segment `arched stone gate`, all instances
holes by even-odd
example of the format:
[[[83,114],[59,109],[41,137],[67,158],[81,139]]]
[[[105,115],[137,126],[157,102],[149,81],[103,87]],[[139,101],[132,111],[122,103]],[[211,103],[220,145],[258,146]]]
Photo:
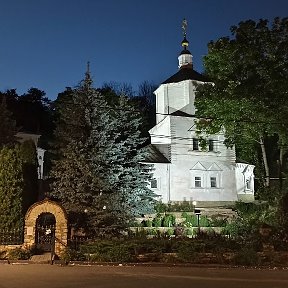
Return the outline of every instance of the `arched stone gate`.
[[[36,223],[38,218],[41,214],[46,213],[53,214],[56,220],[55,231],[55,252],[58,256],[61,252],[67,245],[68,225],[67,214],[64,208],[59,204],[55,202],[48,199],[35,203],[28,210],[25,216],[24,242],[24,246],[30,247],[36,244],[35,242],[36,236]]]

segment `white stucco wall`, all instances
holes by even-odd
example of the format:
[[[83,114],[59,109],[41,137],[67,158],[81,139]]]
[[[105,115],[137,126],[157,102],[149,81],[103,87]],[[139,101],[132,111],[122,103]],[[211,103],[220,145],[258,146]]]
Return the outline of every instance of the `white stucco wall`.
[[[158,185],[156,189],[152,189],[158,195],[162,202],[167,203],[171,201],[189,201],[226,202],[236,201],[244,199],[250,201],[254,201],[254,176],[253,172],[254,166],[246,164],[236,163],[235,149],[227,148],[224,144],[225,137],[223,133],[207,136],[207,140],[213,140],[213,151],[203,150],[199,147],[198,150],[193,149],[193,138],[199,138],[195,130],[195,119],[193,116],[195,112],[194,102],[195,98],[195,81],[187,80],[176,83],[162,84],[155,92],[157,99],[156,103],[157,123],[149,132],[151,136],[151,144],[157,144],[158,150],[161,151],[161,144],[169,145],[171,153],[171,164],[163,164],[155,163],[154,177],[157,181]],[[189,114],[192,116],[176,116],[170,114],[178,110]],[[195,176],[201,178],[201,187],[195,187]],[[214,185],[210,183],[216,180],[216,187],[210,187]],[[249,185],[246,183],[249,178]]]

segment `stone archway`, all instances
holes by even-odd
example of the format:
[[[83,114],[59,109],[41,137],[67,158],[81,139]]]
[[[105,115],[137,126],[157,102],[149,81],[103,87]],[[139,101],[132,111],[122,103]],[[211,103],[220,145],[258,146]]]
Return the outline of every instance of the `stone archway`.
[[[55,231],[55,252],[58,256],[67,245],[68,223],[67,213],[64,208],[59,204],[55,202],[48,199],[44,200],[36,203],[31,206],[28,210],[25,216],[24,245],[30,247],[35,244],[36,223],[39,216],[45,213],[53,214],[56,220]]]

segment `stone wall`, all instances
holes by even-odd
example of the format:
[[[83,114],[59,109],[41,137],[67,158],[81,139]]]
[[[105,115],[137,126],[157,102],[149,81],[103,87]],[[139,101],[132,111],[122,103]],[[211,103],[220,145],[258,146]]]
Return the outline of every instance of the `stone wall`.
[[[25,217],[24,242],[24,246],[30,247],[34,245],[35,243],[36,221],[39,216],[44,213],[50,213],[54,215],[56,220],[55,235],[55,252],[58,256],[67,245],[68,225],[67,219],[67,215],[65,209],[59,204],[55,202],[48,199],[35,203],[28,210]]]

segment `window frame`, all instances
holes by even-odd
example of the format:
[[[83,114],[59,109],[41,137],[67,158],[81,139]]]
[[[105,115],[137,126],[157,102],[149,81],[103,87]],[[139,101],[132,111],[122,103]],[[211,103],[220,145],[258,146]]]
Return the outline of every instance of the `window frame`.
[[[153,189],[158,189],[159,188],[158,185],[158,179],[154,178],[150,180],[150,188]],[[155,185],[152,184],[155,184],[156,182],[156,186],[156,187],[152,187],[155,186]]]
[[[210,176],[210,188],[218,188],[217,181],[217,177],[215,176]],[[212,184],[212,183],[216,185],[215,186],[213,185]]]
[[[193,143],[192,141],[193,145],[192,143],[193,149],[193,151],[199,151],[199,139],[195,138],[192,139]]]
[[[203,180],[201,176],[194,176],[194,187],[197,188],[203,188],[202,183],[203,185]],[[200,182],[200,186],[198,186],[199,184]]]
[[[211,152],[215,151],[215,147],[214,142],[216,142],[212,139],[209,139],[208,142],[208,151]]]

